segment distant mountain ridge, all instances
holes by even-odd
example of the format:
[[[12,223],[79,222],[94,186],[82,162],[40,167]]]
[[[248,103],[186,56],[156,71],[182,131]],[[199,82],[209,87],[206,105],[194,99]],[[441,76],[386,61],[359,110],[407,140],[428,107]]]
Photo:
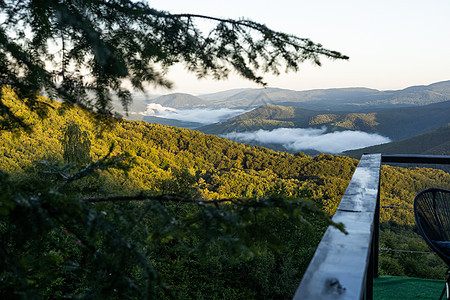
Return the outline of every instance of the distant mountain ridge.
[[[206,107],[212,104],[198,97],[189,94],[181,93],[175,93],[173,94],[165,95],[147,101],[147,103],[154,103],[159,104],[166,107],[176,108],[180,109],[185,108],[201,107],[202,106]]]
[[[291,106],[313,110],[337,110],[359,112],[386,108],[412,106],[419,106],[446,101],[450,101],[450,81],[444,81],[426,85],[413,86],[400,90],[379,91],[375,89],[359,87],[349,88],[340,88],[320,89],[301,91],[277,88],[241,89],[236,89],[195,96],[183,93],[175,93],[166,95],[151,99],[145,100],[146,103],[157,103],[167,107],[178,108],[190,108],[202,106],[239,107],[255,107],[265,105],[276,105]]]
[[[350,108],[350,104],[354,104],[361,107],[360,109],[368,109],[379,107],[388,107],[392,105],[413,106],[420,105],[424,105],[446,101],[450,100],[450,81],[444,81],[429,85],[413,86],[401,90],[387,91],[381,91],[370,89],[331,89],[325,90],[322,96],[317,99],[312,99],[307,102],[319,104],[318,102],[323,102],[328,103],[331,101],[336,101],[344,107]],[[351,95],[344,95],[346,90],[352,91]],[[338,94],[333,95],[334,91]]]
[[[348,100],[354,101],[356,99],[379,92],[378,90],[363,88],[352,88],[330,89],[317,90],[299,91],[277,88],[261,88],[259,89],[254,89],[234,90],[236,93],[227,93],[225,92],[198,96],[201,98],[207,100],[216,105],[233,107],[271,105],[282,105],[286,103],[292,104],[309,102],[314,101],[350,101]],[[224,95],[230,95],[225,98]]]
[[[251,90],[251,88],[243,88],[239,89],[234,89],[217,92],[199,95],[198,97],[206,101],[213,103],[217,101],[218,100],[230,97],[239,93],[247,90]]]

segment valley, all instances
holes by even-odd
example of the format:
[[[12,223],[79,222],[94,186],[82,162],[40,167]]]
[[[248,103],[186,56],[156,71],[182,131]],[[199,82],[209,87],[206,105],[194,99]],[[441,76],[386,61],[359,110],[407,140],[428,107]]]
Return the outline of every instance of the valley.
[[[323,152],[328,153],[356,153],[357,148],[378,147],[376,143],[385,145],[381,148],[370,149],[388,149],[393,142],[396,150],[402,153],[410,153],[415,148],[418,154],[450,154],[447,136],[442,135],[439,142],[435,140],[433,149],[421,150],[417,148],[407,147],[408,142],[399,142],[432,132],[450,124],[450,80],[425,86],[416,86],[394,91],[382,91],[366,88],[351,88],[297,91],[272,88],[260,89],[242,89],[225,91],[206,95],[171,94],[140,101],[140,111],[131,111],[131,119],[143,120],[148,122],[193,129],[250,144],[263,146],[279,151],[296,152],[301,151],[310,155],[315,155]],[[297,139],[311,138],[306,134],[302,135],[294,134],[295,129],[321,130],[323,134],[342,132],[349,137],[347,141],[361,140],[361,134],[367,134],[368,140],[367,144],[347,143],[339,147],[330,146],[312,147],[305,146],[293,147],[292,143]],[[275,136],[275,129],[292,129],[291,134],[286,133],[286,140],[272,140],[258,136]],[[159,105],[161,109],[144,112],[142,108],[153,103]],[[219,113],[225,109],[229,110],[230,115]],[[173,109],[170,114],[164,110]],[[371,134],[374,138],[369,142]],[[320,143],[327,137],[323,136]],[[216,121],[210,116],[216,116]]]

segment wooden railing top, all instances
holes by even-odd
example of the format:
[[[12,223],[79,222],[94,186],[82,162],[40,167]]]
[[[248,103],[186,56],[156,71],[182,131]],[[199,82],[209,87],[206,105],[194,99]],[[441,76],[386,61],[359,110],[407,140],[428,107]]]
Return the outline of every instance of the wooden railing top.
[[[305,274],[296,292],[294,299],[360,299],[365,298],[367,274],[367,270],[369,266],[374,228],[374,223],[379,189],[381,154],[369,154],[362,157],[355,171],[348,187],[333,218],[333,222],[341,222],[345,224],[347,235],[333,227],[329,227],[325,233]]]

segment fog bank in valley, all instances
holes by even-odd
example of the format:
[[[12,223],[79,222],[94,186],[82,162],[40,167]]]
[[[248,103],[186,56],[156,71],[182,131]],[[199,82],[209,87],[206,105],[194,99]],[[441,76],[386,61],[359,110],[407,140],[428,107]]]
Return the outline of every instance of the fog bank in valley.
[[[312,128],[279,128],[272,130],[261,130],[250,132],[235,132],[222,135],[224,137],[238,142],[263,144],[277,144],[281,145],[288,150],[296,152],[307,150],[315,150],[320,152],[337,154],[347,150],[357,149],[361,148],[391,142],[389,138],[376,134],[372,134],[360,131],[340,131],[327,133],[325,128],[318,129]]]
[[[392,141],[388,138],[377,134],[372,134],[360,131],[345,131],[329,132],[325,128],[280,128],[272,130],[260,130],[248,132],[234,132],[221,135],[221,136],[238,142],[260,144],[276,144],[281,145],[288,151],[295,152],[309,150],[313,150],[321,152],[337,154],[347,150],[357,149],[370,146],[386,143]],[[160,104],[152,103],[147,105],[147,110],[141,114],[148,116],[153,116],[181,121],[201,123],[206,125],[224,121],[247,111],[243,109],[217,108],[203,108],[177,109],[169,107],[165,107]]]
[[[246,112],[246,110],[242,109],[218,108],[201,108],[181,109],[177,109],[169,107],[165,107],[160,104],[152,103],[147,105],[147,110],[141,114],[148,116],[154,116],[169,119],[173,119],[188,122],[195,122],[203,124],[211,124],[223,121]]]

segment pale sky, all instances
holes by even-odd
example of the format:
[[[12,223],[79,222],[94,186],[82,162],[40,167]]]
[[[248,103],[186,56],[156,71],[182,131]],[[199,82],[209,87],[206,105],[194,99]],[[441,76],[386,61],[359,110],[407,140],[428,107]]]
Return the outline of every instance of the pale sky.
[[[322,67],[316,67],[306,62],[298,73],[290,73],[275,77],[267,74],[265,78],[270,87],[302,90],[326,88],[365,87],[382,90],[401,89],[414,85],[427,85],[439,81],[450,80],[450,0],[444,0],[279,0],[275,1],[237,0],[148,0],[151,7],[176,13],[193,13],[225,18],[237,18],[244,17],[266,25],[270,28],[310,39],[314,42],[322,44],[325,48],[338,51],[350,57],[350,61],[334,61],[322,58]],[[227,81],[199,80],[192,74],[187,74],[182,67],[174,67],[168,76],[175,84],[174,89],[154,91],[163,94],[178,92],[194,94],[208,93],[237,88],[258,88],[259,86],[237,76],[231,76]]]

